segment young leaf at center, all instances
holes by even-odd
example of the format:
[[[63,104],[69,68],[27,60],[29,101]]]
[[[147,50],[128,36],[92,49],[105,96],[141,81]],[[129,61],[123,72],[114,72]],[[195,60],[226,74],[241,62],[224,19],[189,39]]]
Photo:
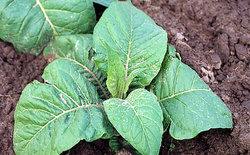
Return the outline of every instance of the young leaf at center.
[[[112,49],[108,50],[108,73],[107,82],[107,86],[109,90],[115,99],[116,98],[123,98],[123,94],[127,92],[124,92],[125,82],[125,73],[126,75],[125,69],[119,57],[116,52],[111,51],[111,50]]]

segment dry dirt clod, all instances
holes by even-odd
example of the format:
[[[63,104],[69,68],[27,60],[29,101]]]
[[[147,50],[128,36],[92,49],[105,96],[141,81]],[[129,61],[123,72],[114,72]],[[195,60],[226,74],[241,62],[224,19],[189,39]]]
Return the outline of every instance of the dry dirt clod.
[[[202,70],[203,75],[202,79],[207,83],[212,82],[214,82],[215,79],[214,74],[213,72],[209,70],[204,68],[205,67],[201,67],[201,72]]]
[[[209,63],[210,63],[211,66],[218,70],[219,68],[220,70],[222,62],[218,54],[213,52],[208,52],[211,54],[208,54],[207,58]]]
[[[246,101],[241,104],[248,109],[250,112],[250,100]]]
[[[243,61],[247,59],[248,55],[247,50],[247,48],[241,44],[237,44],[235,45],[236,53],[237,57],[241,60],[243,60]]]
[[[228,45],[228,38],[227,34],[223,33],[224,34],[220,34],[217,39],[216,45],[217,49],[216,47],[216,54],[217,52],[220,57],[223,63],[226,63],[228,61],[230,53]]]
[[[245,17],[244,16],[241,22],[241,25],[245,28],[249,28],[250,27],[249,18]]]
[[[246,44],[250,45],[250,33],[247,33],[243,34],[240,38],[240,43],[245,44]]]

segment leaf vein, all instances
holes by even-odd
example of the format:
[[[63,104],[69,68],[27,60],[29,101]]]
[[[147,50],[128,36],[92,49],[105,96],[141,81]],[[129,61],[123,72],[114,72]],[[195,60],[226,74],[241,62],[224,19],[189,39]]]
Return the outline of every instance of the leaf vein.
[[[188,90],[174,94],[172,95],[159,100],[158,102],[162,102],[168,99],[173,98],[180,95],[187,93],[189,93],[195,91],[210,91],[210,89],[191,89],[189,90]]]
[[[41,3],[39,0],[36,0],[36,2],[39,6],[41,10],[44,15],[45,19],[47,20],[51,27],[53,31],[54,36],[55,35],[58,35],[57,31],[56,31],[54,26],[47,15],[46,12]]]
[[[57,106],[48,101],[38,97],[32,96],[31,95],[32,98],[40,100],[45,102],[49,104],[62,111],[63,113],[64,111],[64,110]],[[50,85],[49,84],[49,86],[50,86]]]
[[[88,72],[91,74],[91,75],[96,81],[100,87],[100,88],[102,91],[106,98],[107,100],[109,98],[108,94],[101,84],[100,82],[94,73],[86,66],[72,59],[68,58],[63,58],[65,59],[73,62],[79,65],[83,68]]]
[[[42,128],[35,133],[34,136],[32,136],[30,140],[29,139],[27,144],[22,151],[23,153],[24,151],[27,147],[28,147],[30,143],[33,139],[35,137],[36,137],[37,134],[41,132],[44,128],[55,120],[59,118],[60,117],[65,114],[81,108],[85,108],[93,106],[94,107],[100,107],[100,108],[104,105],[98,105],[93,104],[89,105],[85,105],[78,107],[65,111],[62,113],[58,115],[51,120],[47,122],[43,127],[42,125]]]

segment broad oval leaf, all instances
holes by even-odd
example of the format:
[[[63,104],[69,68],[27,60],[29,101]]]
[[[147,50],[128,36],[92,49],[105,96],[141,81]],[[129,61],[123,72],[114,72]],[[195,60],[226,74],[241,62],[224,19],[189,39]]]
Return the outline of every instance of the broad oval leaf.
[[[93,0],[94,2],[104,6],[107,7],[109,7],[112,2],[117,1],[119,0]]]
[[[33,84],[29,84],[24,90],[17,105],[15,112],[14,143],[14,149],[16,154],[59,154],[64,151],[69,149],[79,142],[82,138],[88,141],[93,141],[106,135],[112,134],[112,126],[109,122],[103,110],[103,106],[100,102],[96,91],[93,85],[84,78],[78,71],[78,65],[67,60],[59,59],[53,62],[47,67],[45,69],[43,76],[46,83],[41,83],[36,80]]]
[[[83,75],[96,87],[98,94],[101,99],[108,99],[109,97],[109,93],[105,82],[106,78],[107,77],[103,75],[101,71],[96,68],[94,62],[93,57],[92,42],[92,35],[90,34],[75,34],[77,35],[57,36],[54,38],[44,50],[43,53],[46,55],[53,54],[58,58],[63,58],[75,63],[79,65],[79,69],[78,71]]]
[[[163,116],[162,111],[157,101],[157,97],[152,93],[144,89],[138,89],[131,92],[125,100],[114,98],[104,101],[104,109],[107,114],[110,121],[118,132],[119,132],[124,139],[125,139],[135,148],[141,153],[147,155],[154,155],[158,154],[160,149],[163,131],[163,124],[162,126]]]
[[[139,70],[143,69],[142,72],[137,75],[131,84],[133,86],[144,86],[149,85],[152,80],[157,74],[159,71],[166,51],[167,45],[167,33],[160,27],[155,24],[153,20],[144,13],[132,5],[130,1],[124,2],[113,2],[106,10],[94,29],[93,40],[93,47],[96,53],[95,58],[95,63],[99,69],[100,69],[105,73],[107,73],[108,68],[107,64],[108,60],[108,50],[111,49],[117,53],[123,63],[126,72],[125,81],[130,74],[135,70]]]
[[[13,44],[17,51],[26,52],[37,55],[46,45],[54,36],[61,35],[91,32],[93,27],[95,23],[95,14],[92,0],[63,0],[59,1],[51,0],[5,0],[0,2],[0,38]]]
[[[151,91],[157,96],[163,112],[164,118],[164,128],[166,129],[168,125],[170,119],[171,123],[169,131],[171,136],[176,139],[182,140],[183,139],[189,139],[194,137],[201,132],[208,130],[212,128],[232,128],[232,118],[230,110],[226,106],[217,95],[212,92],[208,85],[205,84],[199,77],[196,72],[186,65],[182,63],[179,59],[174,56],[167,55],[163,63],[161,70],[151,86]],[[171,46],[168,50],[174,50]],[[168,51],[172,53],[174,51]]]

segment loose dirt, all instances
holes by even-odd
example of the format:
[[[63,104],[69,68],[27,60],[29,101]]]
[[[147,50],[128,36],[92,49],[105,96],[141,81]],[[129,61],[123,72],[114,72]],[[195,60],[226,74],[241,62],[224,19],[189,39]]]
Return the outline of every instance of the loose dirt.
[[[37,57],[27,54],[23,54],[15,52],[15,51],[11,44],[2,42],[0,39],[0,154],[6,155],[9,154],[13,154],[13,142],[12,144],[14,121],[14,111],[22,91],[26,85],[36,79],[37,80],[42,81],[41,77],[43,70],[47,64],[47,62],[42,55]]]
[[[182,57],[182,61],[197,71],[200,76],[211,88],[214,92],[220,96],[232,112],[234,125],[232,130],[220,129],[211,130],[200,134],[195,138],[191,140],[178,141],[171,138],[167,133],[164,135],[160,154],[164,155],[169,154],[248,154],[250,147],[249,119],[250,111],[250,68],[249,64],[250,56],[250,2],[246,0],[226,0],[222,1],[214,0],[192,0],[188,1],[184,0],[133,0],[132,2],[140,9],[144,11],[155,20],[157,24],[161,26],[168,32],[169,44],[174,45]],[[45,67],[49,62],[41,54],[37,57],[27,54],[16,53],[11,45],[0,40],[0,154],[14,154],[12,140],[13,136],[14,116],[14,110],[22,91],[26,85],[34,80],[42,81],[41,76]],[[92,143],[81,142],[64,154],[100,155],[107,154],[115,154],[109,149],[107,140],[99,140]],[[129,154],[126,150],[118,154]],[[170,145],[175,147],[171,149]]]

